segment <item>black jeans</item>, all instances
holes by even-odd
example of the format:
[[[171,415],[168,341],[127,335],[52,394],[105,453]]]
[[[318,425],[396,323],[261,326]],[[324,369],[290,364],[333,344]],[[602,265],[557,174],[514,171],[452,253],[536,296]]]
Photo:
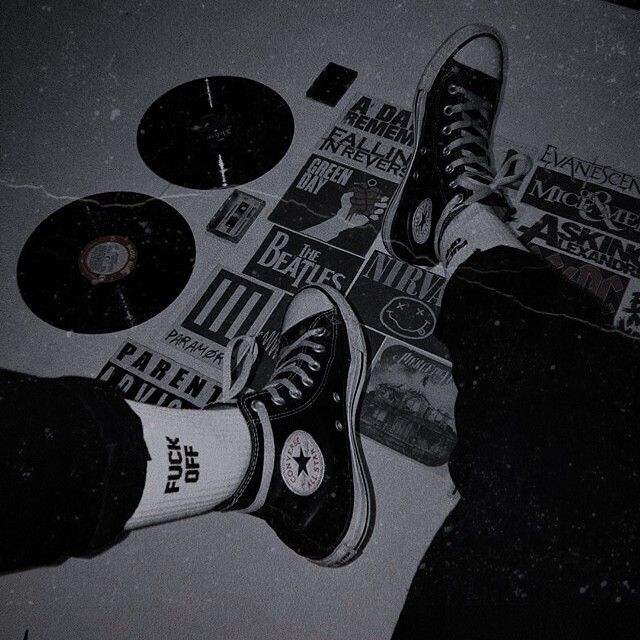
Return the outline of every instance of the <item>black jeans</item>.
[[[640,596],[640,435],[640,342],[607,328],[596,300],[561,277],[537,257],[523,251],[502,247],[474,255],[458,269],[446,288],[436,334],[450,349],[454,378],[459,391],[456,407],[458,443],[450,461],[450,471],[462,498],[438,532],[417,571],[395,632],[395,638],[591,638],[603,624],[608,630],[607,637],[636,637]]]
[[[46,379],[0,369],[0,442],[3,448],[0,463],[0,572],[59,562],[71,555],[92,555],[122,538],[124,525],[139,503],[144,487],[148,456],[140,421],[118,392],[100,381],[73,377]]]

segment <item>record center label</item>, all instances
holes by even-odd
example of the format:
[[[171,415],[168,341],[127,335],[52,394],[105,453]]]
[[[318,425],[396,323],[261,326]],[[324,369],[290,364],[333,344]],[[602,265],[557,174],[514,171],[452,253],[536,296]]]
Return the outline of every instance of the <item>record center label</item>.
[[[135,246],[127,237],[111,235],[112,236],[102,236],[92,241],[85,246],[80,254],[79,265],[82,274],[93,283],[105,283],[117,281],[129,275],[136,265],[138,254]]]

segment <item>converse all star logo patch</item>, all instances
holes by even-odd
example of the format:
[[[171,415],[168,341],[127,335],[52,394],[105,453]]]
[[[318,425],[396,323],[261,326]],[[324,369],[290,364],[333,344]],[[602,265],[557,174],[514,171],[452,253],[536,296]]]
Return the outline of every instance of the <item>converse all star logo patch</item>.
[[[411,231],[414,241],[418,244],[423,244],[427,242],[431,232],[432,206],[432,202],[430,198],[425,198],[418,206],[414,212],[411,221]]]
[[[280,464],[281,475],[287,487],[294,493],[301,496],[310,495],[316,491],[324,478],[325,464],[320,448],[311,435],[304,431],[298,430],[288,436],[282,450]]]

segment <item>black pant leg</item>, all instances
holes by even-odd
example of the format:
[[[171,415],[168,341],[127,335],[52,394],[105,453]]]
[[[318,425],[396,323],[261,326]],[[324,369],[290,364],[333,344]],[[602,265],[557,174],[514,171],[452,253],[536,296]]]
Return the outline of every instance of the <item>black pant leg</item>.
[[[123,527],[138,505],[144,487],[148,455],[139,419],[117,392],[98,381],[80,378],[46,379],[0,370],[0,441],[3,447],[0,468],[0,572],[60,561],[70,555],[89,555],[121,538]]]
[[[503,637],[543,637],[551,633],[563,633],[563,637],[583,637],[581,631],[592,627],[592,614],[603,620],[605,606],[624,603],[628,617],[637,611],[635,588],[626,578],[638,566],[638,444],[636,420],[640,414],[636,392],[639,343],[605,328],[597,301],[565,281],[534,255],[513,249],[499,248],[475,255],[460,268],[447,286],[437,332],[451,352],[455,382],[459,390],[456,408],[458,443],[450,462],[450,471],[463,497],[437,535],[418,569],[396,631],[397,637]],[[526,619],[530,636],[521,627]]]

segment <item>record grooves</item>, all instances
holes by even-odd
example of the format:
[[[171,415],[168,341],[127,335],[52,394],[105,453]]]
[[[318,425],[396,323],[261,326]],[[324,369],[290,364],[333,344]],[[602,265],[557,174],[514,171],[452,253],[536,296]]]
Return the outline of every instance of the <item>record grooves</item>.
[[[187,188],[202,189],[222,188],[240,185],[256,179],[270,170],[284,157],[290,145],[294,130],[294,121],[290,108],[282,97],[267,86],[249,79],[230,76],[215,76],[197,79],[175,87],[157,99],[147,110],[138,126],[137,143],[141,157],[151,170],[167,181]]]
[[[89,196],[69,203],[46,218],[33,232],[23,247],[18,263],[18,285],[24,301],[35,314],[47,323],[64,330],[90,334],[108,333],[133,327],[155,316],[173,302],[189,280],[195,259],[195,242],[189,225],[175,209],[166,203],[146,195],[132,192],[109,192]]]

